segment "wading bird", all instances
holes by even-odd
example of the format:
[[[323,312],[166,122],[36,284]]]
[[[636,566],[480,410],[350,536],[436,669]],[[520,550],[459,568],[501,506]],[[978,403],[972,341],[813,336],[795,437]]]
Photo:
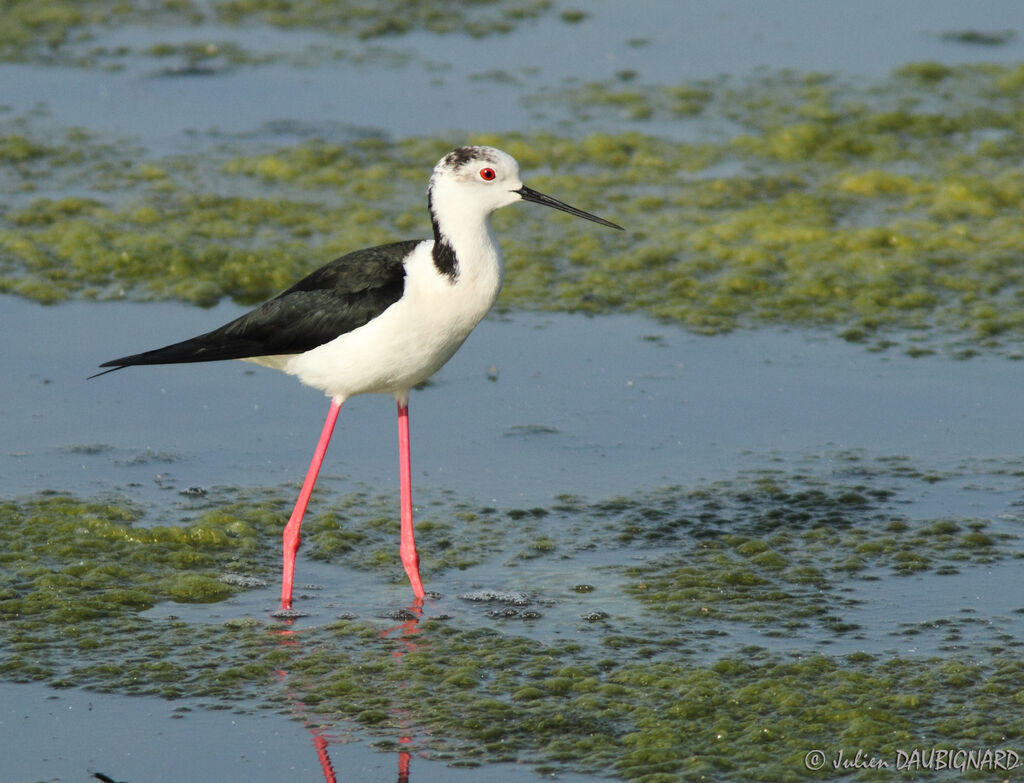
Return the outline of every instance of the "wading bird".
[[[404,241],[351,252],[323,266],[277,296],[218,329],[175,344],[105,362],[103,374],[129,366],[241,359],[284,371],[331,397],[329,411],[296,505],[283,533],[282,610],[291,610],[295,559],[299,544],[301,523],[343,402],[356,394],[389,393],[397,400],[400,474],[400,557],[417,600],[424,596],[414,539],[411,490],[408,405],[411,388],[429,378],[449,360],[496,301],[503,279],[502,257],[488,220],[494,210],[522,201],[541,204],[620,230],[620,226],[524,186],[516,160],[501,150],[483,146],[463,146],[448,153],[436,164],[428,185],[428,206],[433,228],[433,239]]]

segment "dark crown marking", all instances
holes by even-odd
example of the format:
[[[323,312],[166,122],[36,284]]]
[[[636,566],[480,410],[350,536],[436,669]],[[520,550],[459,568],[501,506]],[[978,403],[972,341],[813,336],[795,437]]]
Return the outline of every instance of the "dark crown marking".
[[[445,156],[444,161],[445,165],[452,168],[457,168],[472,160],[482,160],[493,163],[497,163],[497,159],[488,148],[479,146],[462,146],[453,150]]]

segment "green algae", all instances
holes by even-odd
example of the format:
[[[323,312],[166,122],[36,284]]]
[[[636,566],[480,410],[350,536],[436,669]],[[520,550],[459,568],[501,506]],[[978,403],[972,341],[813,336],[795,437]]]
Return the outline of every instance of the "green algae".
[[[628,232],[601,232],[588,224],[526,206],[496,213],[494,223],[505,250],[507,270],[500,306],[593,312],[640,311],[705,334],[773,324],[823,328],[877,351],[900,343],[911,357],[947,350],[962,358],[983,350],[1016,356],[1015,343],[1024,330],[1019,304],[1024,283],[1017,259],[1024,248],[1019,216],[1024,203],[1024,148],[1015,141],[1022,123],[1020,67],[980,66],[931,68],[915,63],[877,84],[849,85],[833,77],[781,73],[756,80],[653,87],[631,83],[627,92],[589,85],[571,96],[594,114],[636,105],[657,122],[731,123],[735,132],[704,141],[677,142],[643,132],[646,118],[634,118],[635,131],[570,138],[547,133],[476,134],[467,141],[500,145],[518,158],[531,185],[624,223]],[[329,259],[353,248],[430,234],[422,190],[431,165],[454,141],[412,138],[392,143],[370,137],[337,144],[314,140],[277,148],[237,143],[199,151],[196,158],[152,158],[113,142],[70,131],[37,137],[38,122],[14,117],[0,131],[0,155],[12,164],[2,174],[12,198],[0,216],[0,290],[48,303],[70,298],[178,299],[206,306],[228,297],[247,305],[273,294]]]
[[[323,0],[306,0],[285,5],[271,0],[218,0],[212,4],[218,21],[230,23],[258,24],[263,23],[286,28],[301,27],[353,35],[362,39],[401,35],[418,29],[440,34],[460,33],[478,37],[511,32],[524,20],[535,18],[550,9],[550,0],[476,0],[469,4],[446,0],[412,4],[401,0],[374,3],[367,0],[348,0],[342,3]]]
[[[561,598],[543,588],[538,597],[544,615],[554,614],[556,633],[504,622],[458,599],[383,618],[355,618],[305,628],[233,615],[226,603],[218,623],[145,613],[155,602],[180,602],[176,615],[187,615],[191,601],[217,602],[273,577],[291,490],[217,489],[154,513],[116,499],[87,499],[51,494],[0,503],[0,677],[113,692],[301,711],[304,720],[355,730],[459,765],[503,761],[530,763],[547,772],[581,770],[641,781],[805,779],[808,750],[863,752],[887,759],[927,738],[927,745],[1012,746],[1024,731],[1017,707],[1024,680],[1016,635],[1005,633],[979,645],[978,634],[1007,620],[955,612],[927,623],[903,624],[893,633],[918,639],[938,634],[950,648],[944,655],[879,652],[877,633],[850,622],[851,590],[860,580],[899,580],[920,572],[936,580],[1020,557],[1019,513],[989,518],[916,516],[909,500],[938,485],[1020,478],[1020,464],[995,460],[937,472],[898,458],[876,459],[853,453],[831,455],[828,470],[759,471],[692,488],[670,488],[595,501],[565,494],[544,507],[498,509],[429,498],[421,514],[420,543],[428,585],[442,587],[449,572],[482,564],[500,584],[519,569],[565,574]],[[315,500],[304,530],[304,550],[315,557],[400,582],[393,498],[356,493]],[[789,640],[790,652],[773,652],[749,643],[752,631]],[[820,638],[858,640],[832,654]]]
[[[281,59],[286,53],[248,51],[236,44],[203,41],[184,44],[154,44],[140,47],[95,45],[106,31],[144,24],[155,30],[198,29],[211,25],[245,28],[266,25],[286,30],[312,30],[359,41],[396,37],[415,31],[483,37],[510,33],[524,22],[551,12],[551,0],[475,0],[470,4],[439,0],[428,3],[411,3],[401,0],[378,2],[367,0],[307,0],[285,3],[262,0],[217,0],[208,3],[189,0],[163,0],[142,3],[119,0],[56,0],[43,4],[5,0],[0,5],[0,60],[93,67],[120,67],[131,54],[162,58],[184,52],[187,65],[176,71],[181,74],[203,73],[213,57],[234,65],[251,65]],[[560,17],[566,24],[580,21],[568,12]],[[218,52],[203,51],[213,46]]]
[[[799,531],[785,530],[765,536],[726,534],[702,538],[697,546],[683,548],[626,572],[632,581],[627,590],[651,610],[674,617],[697,616],[744,622],[776,635],[815,623],[827,630],[842,633],[858,630],[858,626],[838,619],[842,601],[834,585],[860,573],[877,579],[882,568],[903,576],[922,571],[956,574],[965,563],[988,564],[1006,556],[996,541],[1017,539],[1013,533],[985,534],[988,522],[939,520],[923,524],[909,524],[897,517],[878,530],[855,527],[841,519],[803,529],[798,517],[786,520],[795,523]]]
[[[22,504],[7,501],[2,509],[4,533],[3,572],[0,584],[0,618],[7,620],[31,616],[42,617],[56,615],[68,622],[105,617],[121,617],[126,613],[149,608],[161,601],[199,602],[220,601],[237,591],[219,577],[226,573],[248,574],[254,561],[265,569],[258,556],[259,524],[267,525],[266,509],[250,508],[245,521],[224,512],[212,512],[188,526],[167,525],[139,526],[143,513],[137,508],[117,502],[102,503],[58,495],[44,495]]]
[[[366,653],[354,662],[332,653],[314,653],[290,673],[299,683],[320,677],[323,696],[316,709],[362,710],[367,728],[380,729],[383,723],[414,737],[422,732],[451,737],[451,727],[460,725],[464,741],[445,750],[449,754],[490,761],[546,759],[548,765],[614,773],[628,781],[722,779],[793,780],[804,779],[803,755],[824,742],[828,747],[869,748],[874,754],[893,756],[924,723],[942,724],[933,736],[938,741],[1005,742],[1002,726],[1015,736],[1021,726],[1001,708],[1000,728],[984,726],[984,713],[1012,695],[1021,683],[1021,668],[1015,660],[999,658],[983,668],[937,661],[883,660],[864,655],[840,660],[817,655],[790,662],[757,650],[704,667],[683,662],[619,663],[581,661],[581,648],[572,644],[533,646],[523,641],[425,624],[414,646],[384,668],[368,670]],[[439,674],[452,667],[466,669],[475,691],[435,687]],[[959,715],[971,728],[961,728],[946,716],[946,698],[962,687]],[[432,714],[430,722],[399,725],[396,715]],[[502,671],[495,667],[499,660],[513,665]],[[479,649],[493,651],[480,662]],[[374,693],[372,700],[358,701],[366,693]]]
[[[365,493],[349,493],[330,503],[304,527],[304,552],[313,559],[339,563],[352,569],[383,571],[393,582],[405,581],[404,571],[395,556],[395,543],[398,532],[393,498],[372,497]],[[460,503],[436,501],[421,504],[416,529],[421,571],[425,574],[440,574],[449,569],[461,570],[481,563],[490,555],[502,551],[507,544],[504,538],[504,517],[494,508],[480,508]]]
[[[944,32],[939,36],[943,40],[966,44],[985,46],[1003,46],[1016,39],[1016,32],[1012,30],[984,31],[969,29],[967,30],[953,30]]]

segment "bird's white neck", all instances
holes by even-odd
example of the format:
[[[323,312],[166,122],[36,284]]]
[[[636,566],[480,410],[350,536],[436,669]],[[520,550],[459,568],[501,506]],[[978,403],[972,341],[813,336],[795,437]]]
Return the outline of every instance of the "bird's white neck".
[[[453,284],[468,284],[493,289],[494,299],[500,289],[503,273],[501,252],[490,226],[490,212],[480,209],[478,205],[461,203],[465,200],[456,189],[437,187],[432,183],[429,195],[429,204],[434,234],[432,253],[435,267],[439,273],[449,278]]]

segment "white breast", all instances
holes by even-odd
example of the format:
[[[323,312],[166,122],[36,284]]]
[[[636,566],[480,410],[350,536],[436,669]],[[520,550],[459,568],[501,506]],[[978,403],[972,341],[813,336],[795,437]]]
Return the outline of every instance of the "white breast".
[[[426,380],[448,361],[495,302],[502,283],[501,257],[496,244],[475,248],[472,258],[459,257],[459,273],[454,281],[437,271],[431,255],[432,241],[425,241],[416,247],[406,261],[406,279],[402,298],[369,323],[305,353],[292,356],[265,357],[258,362],[297,376],[304,384],[317,388],[339,401],[364,393],[401,393]]]

